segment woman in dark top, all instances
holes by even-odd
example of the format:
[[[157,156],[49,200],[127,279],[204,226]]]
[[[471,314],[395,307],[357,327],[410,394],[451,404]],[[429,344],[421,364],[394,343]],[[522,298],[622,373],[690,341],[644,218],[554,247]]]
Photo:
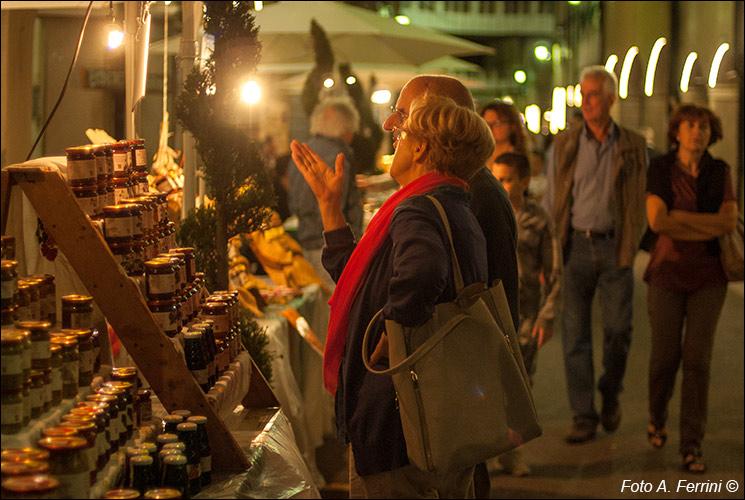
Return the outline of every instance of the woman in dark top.
[[[390,174],[402,187],[387,200],[373,218],[360,241],[356,244],[339,208],[343,169],[336,168],[337,175],[306,145],[293,141],[291,147],[294,160],[318,199],[324,227],[323,265],[338,284],[330,301],[331,311],[323,365],[325,387],[335,398],[337,431],[340,439],[350,445],[350,497],[418,498],[436,491],[443,499],[472,496],[473,468],[438,475],[416,469],[409,462],[391,377],[371,374],[364,366],[361,356],[363,335],[368,324],[378,310],[383,309],[370,346],[372,365],[379,369],[388,368],[387,338],[384,332],[384,320],[390,319],[411,328],[425,323],[432,315],[436,304],[454,299],[448,241],[444,225],[427,194],[436,196],[447,213],[465,284],[487,281],[486,245],[483,234],[468,205],[467,180],[482,165],[495,146],[487,126],[476,113],[446,98],[426,94],[415,101],[400,129],[395,130],[397,146]]]
[[[652,334],[652,345],[649,368],[649,412],[648,439],[655,448],[662,448],[667,438],[666,420],[668,404],[673,392],[677,371],[682,361],[683,377],[681,388],[680,447],[684,467],[690,472],[703,472],[705,468],[701,447],[706,423],[710,365],[715,330],[727,290],[727,280],[721,264],[718,237],[734,229],[737,218],[737,208],[728,164],[711,156],[706,149],[722,137],[721,120],[707,108],[691,104],[681,106],[670,119],[668,137],[675,149],[668,155],[656,158],[650,165],[647,182],[647,212],[650,228],[659,236],[650,251],[650,258],[644,277],[648,284],[648,311]]]

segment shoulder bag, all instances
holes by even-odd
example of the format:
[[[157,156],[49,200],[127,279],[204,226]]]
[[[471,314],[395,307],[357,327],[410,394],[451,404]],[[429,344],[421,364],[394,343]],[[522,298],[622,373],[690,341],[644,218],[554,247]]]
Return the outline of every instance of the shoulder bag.
[[[447,217],[439,202],[430,196],[444,222],[450,243],[454,282],[458,296],[454,301],[436,305],[433,317],[420,327],[406,327],[391,320],[384,321],[388,337],[390,369],[375,371],[369,364],[369,343],[372,325],[383,309],[378,312],[368,325],[363,342],[363,361],[370,372],[393,377],[408,456],[411,463],[422,470],[437,473],[461,470],[501,454],[541,435],[541,431],[508,305],[501,280],[488,289],[481,282],[464,287]]]
[[[719,238],[719,243],[721,250],[721,262],[726,275],[729,281],[742,281],[744,277],[745,258],[744,239],[743,217],[740,213],[738,217],[737,225],[735,229]]]

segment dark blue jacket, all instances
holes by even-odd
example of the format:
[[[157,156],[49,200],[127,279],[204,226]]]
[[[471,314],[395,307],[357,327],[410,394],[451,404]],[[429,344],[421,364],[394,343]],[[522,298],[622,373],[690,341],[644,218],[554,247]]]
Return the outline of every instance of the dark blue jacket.
[[[452,279],[450,249],[443,223],[434,205],[425,195],[417,195],[402,201],[395,211],[391,222],[389,235],[371,264],[370,269],[350,310],[345,354],[341,365],[336,396],[336,421],[339,438],[346,443],[351,442],[357,472],[363,476],[395,469],[409,464],[391,376],[369,374],[362,361],[361,348],[365,329],[377,311],[383,307],[383,320],[390,319],[406,326],[418,326],[427,321],[433,313],[435,304],[454,300],[455,294]],[[486,243],[478,222],[469,208],[469,196],[463,189],[444,186],[429,192],[441,202],[448,216],[455,246],[465,285],[478,281],[486,283],[487,277]],[[323,254],[323,264],[334,280],[338,280],[355,246],[355,242],[348,227],[324,233],[326,243]],[[369,349],[373,351],[384,328],[382,319],[376,327]],[[389,367],[386,358],[374,368],[381,369]]]

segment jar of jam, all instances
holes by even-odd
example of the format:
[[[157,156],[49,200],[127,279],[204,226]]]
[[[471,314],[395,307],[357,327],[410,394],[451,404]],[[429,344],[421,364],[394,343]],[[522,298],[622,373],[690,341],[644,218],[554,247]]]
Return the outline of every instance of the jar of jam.
[[[58,498],[60,484],[58,480],[46,474],[39,474],[9,478],[2,482],[2,498],[28,499],[45,499]]]
[[[147,164],[147,156],[144,139],[136,139],[128,141],[131,147],[132,155],[133,168],[135,172],[147,172],[148,169]]]
[[[92,403],[100,405],[106,409],[109,418],[108,431],[107,437],[109,441],[110,455],[118,451],[119,445],[119,435],[121,426],[120,417],[117,404],[116,397],[109,395],[96,393],[86,396],[85,403]]]
[[[42,370],[51,367],[50,335],[49,331],[52,325],[47,321],[20,321],[16,324],[19,329],[29,331],[31,340],[31,348],[32,368]]]
[[[49,461],[49,453],[46,451],[38,448],[26,447],[24,448],[11,448],[3,449],[0,456],[1,462],[31,460],[45,462]]]
[[[152,420],[152,413],[151,390],[144,388],[146,389],[139,389],[137,395],[139,403],[139,419],[140,425],[146,424]]]
[[[92,326],[93,304],[92,296],[71,294],[73,295],[66,295],[61,297],[62,307],[62,328],[69,329],[77,329],[81,328],[90,329]]]
[[[149,300],[147,303],[148,307],[156,322],[167,336],[171,338],[175,337],[180,331],[179,311],[175,300],[161,300],[153,301]]]
[[[70,186],[75,187],[95,185],[97,182],[97,169],[95,155],[93,146],[79,146],[66,149],[67,165],[67,181]]]
[[[124,446],[131,435],[130,434],[130,429],[132,429],[132,424],[130,418],[132,417],[131,413],[128,414],[127,402],[125,400],[125,389],[115,387],[103,386],[98,390],[98,394],[113,396],[116,398],[115,404],[117,405],[119,416],[119,447]]]
[[[62,397],[65,399],[77,397],[79,372],[79,359],[78,342],[76,338],[69,336],[56,336],[51,339],[52,345],[58,344],[62,349],[62,359],[63,363],[62,370]]]
[[[161,258],[145,261],[146,291],[147,298],[152,301],[172,299],[176,289],[176,270],[170,259]]]
[[[76,338],[78,342],[79,361],[78,368],[79,372],[78,379],[78,387],[83,387],[90,386],[93,378],[94,356],[91,330],[86,328],[73,329],[73,328],[66,329],[61,329],[61,333]]]
[[[17,286],[16,302],[17,306],[16,316],[18,321],[33,320],[32,308],[31,304],[32,298],[32,293],[31,286],[20,279]]]
[[[134,229],[135,225],[138,221],[138,215],[134,206],[127,204],[120,204],[103,207],[104,229],[104,237],[107,243],[122,242],[131,241],[134,237]]]
[[[97,478],[98,464],[98,453],[97,434],[98,432],[95,421],[91,416],[82,416],[67,414],[62,416],[63,425],[70,427],[76,430],[79,436],[85,439],[87,443],[86,452],[91,484],[95,483]]]
[[[178,254],[182,255],[185,261],[186,282],[190,283],[194,281],[196,272],[195,251],[194,247],[179,247],[175,248],[169,248],[169,254]]]
[[[158,499],[163,500],[178,499],[183,498],[181,491],[173,488],[160,487],[162,488],[156,488],[146,491],[142,498],[147,499]]]
[[[131,185],[129,177],[114,177],[111,184],[113,189],[114,195],[114,204],[121,204],[123,200],[130,198]]]
[[[99,209],[98,188],[96,184],[89,186],[72,187],[72,190],[82,211],[91,218],[96,218],[99,214]]]
[[[43,412],[44,393],[43,376],[43,372],[32,368],[30,377],[31,381],[30,395],[31,399],[31,418],[34,419],[39,418]]]
[[[132,237],[135,239],[139,239],[143,237],[144,233],[144,220],[143,214],[144,208],[142,204],[131,198],[125,198],[118,204],[128,206],[132,217]]]
[[[44,395],[42,412],[45,413],[52,408],[52,396],[51,373],[52,369],[50,367],[42,370],[43,374],[43,387]]]
[[[110,457],[110,420],[108,412],[108,405],[87,401],[82,401],[77,403],[76,408],[70,410],[69,414],[80,415],[89,415],[93,417],[96,423],[97,431],[96,439],[99,456],[98,466],[99,470],[106,466]]]
[[[29,280],[39,281],[41,282],[40,293],[40,311],[41,321],[49,321],[53,327],[56,323],[56,291],[55,276],[51,274],[35,274],[28,277]]]
[[[0,309],[0,325],[3,327],[12,327],[16,320],[16,313],[17,309],[14,307],[7,309]]]
[[[2,419],[0,421],[0,426],[2,434],[17,434],[24,426],[24,397],[23,393],[24,389],[23,382],[19,380],[15,386],[11,385],[9,381],[3,380],[3,384],[1,396]]]
[[[27,277],[18,280],[19,285],[28,285],[29,301],[30,319],[34,321],[39,321],[41,317],[41,283],[37,280],[30,279]]]
[[[132,170],[131,167],[131,157],[130,146],[123,142],[120,142],[108,145],[108,148],[112,153],[113,175],[114,179],[121,178],[129,178]]]
[[[51,366],[51,385],[52,405],[55,406],[61,403],[62,399],[63,376],[62,373],[63,360],[62,353],[62,347],[58,344],[50,344]]]
[[[90,477],[88,461],[86,451],[88,444],[85,439],[78,437],[48,437],[38,440],[38,447],[48,451],[50,455],[49,462],[50,474],[60,482],[58,492],[60,498],[78,498],[82,499],[89,498],[90,482]]]
[[[134,431],[135,419],[133,391],[133,384],[123,381],[111,381],[104,383],[102,389],[110,389],[120,391],[123,393],[116,396],[121,398],[124,405],[127,419],[125,425],[128,439],[132,437]]]
[[[107,156],[107,149],[106,145],[100,144],[95,144],[91,145],[95,161],[97,176],[97,184],[106,184],[108,176],[113,175],[113,160],[111,160],[111,156]],[[107,165],[110,159],[112,162],[111,166]]]
[[[113,368],[110,375],[111,381],[120,382],[126,382],[131,384],[130,391],[133,400],[137,400],[137,391],[140,385],[140,380],[138,376],[138,369],[133,366],[125,366],[123,367],[119,367]]]
[[[15,237],[7,235],[2,235],[0,238],[0,254],[2,260],[15,260]]]
[[[201,318],[204,320],[212,320],[213,332],[215,339],[224,340],[228,337],[230,328],[230,312],[228,304],[225,302],[219,302],[209,301],[201,305]]]
[[[2,347],[0,369],[2,373],[0,379],[3,390],[21,387],[27,377],[24,374],[24,355],[23,336],[21,332],[14,330],[3,330],[1,334],[1,345]]]
[[[0,305],[3,310],[8,310],[16,306],[17,286],[18,286],[17,261],[4,259],[1,262],[1,269],[0,273],[1,279],[1,300]]]
[[[59,426],[51,427],[42,430],[42,437],[74,437],[79,436],[78,432],[75,428],[62,425]]]
[[[135,173],[135,181],[137,185],[137,189],[138,195],[144,195],[148,193],[150,188],[148,178],[148,174],[145,172],[141,173]]]
[[[165,233],[165,240],[166,248],[172,248],[177,247],[176,236],[175,238],[176,228],[175,224],[172,220],[167,223],[167,229]]]
[[[25,330],[16,330],[16,332],[22,336],[23,358],[22,371],[23,369],[23,381],[27,380],[30,376],[30,373],[32,365],[32,350],[31,335],[29,331]]]
[[[27,476],[41,474],[47,474],[49,471],[49,466],[47,462],[28,460],[22,461],[10,461],[2,462],[1,468],[2,480],[4,481],[9,478]]]
[[[187,266],[186,257],[184,253],[169,250],[169,252],[165,254],[161,254],[160,257],[164,257],[174,259],[178,259],[178,267],[179,277],[178,279],[179,291],[185,288],[189,280],[188,279]]]
[[[100,333],[97,328],[93,329],[91,338],[93,346],[93,375],[95,376],[100,370],[101,362],[101,358],[100,351],[101,353]]]
[[[137,490],[126,488],[120,488],[107,491],[102,498],[107,499],[136,499],[140,498],[140,492]]]

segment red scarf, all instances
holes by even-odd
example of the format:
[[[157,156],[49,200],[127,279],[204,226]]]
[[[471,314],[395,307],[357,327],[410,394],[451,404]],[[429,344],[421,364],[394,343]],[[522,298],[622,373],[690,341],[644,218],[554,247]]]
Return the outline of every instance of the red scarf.
[[[390,222],[394,212],[399,203],[410,196],[427,192],[443,184],[447,184],[468,189],[468,185],[464,180],[436,173],[429,173],[409,183],[388,198],[372,219],[346,265],[329,302],[330,308],[330,317],[323,361],[323,373],[324,385],[328,392],[335,396],[337,387],[339,370],[344,352],[347,334],[348,318],[351,307],[368,272],[369,266],[388,235]]]

